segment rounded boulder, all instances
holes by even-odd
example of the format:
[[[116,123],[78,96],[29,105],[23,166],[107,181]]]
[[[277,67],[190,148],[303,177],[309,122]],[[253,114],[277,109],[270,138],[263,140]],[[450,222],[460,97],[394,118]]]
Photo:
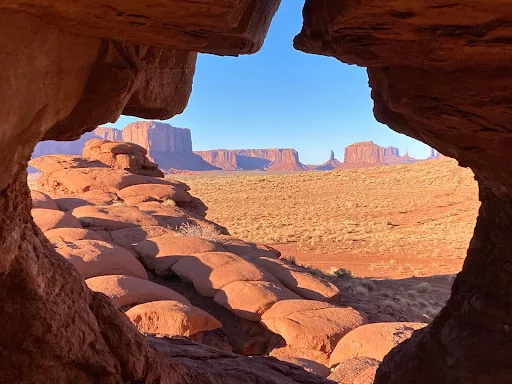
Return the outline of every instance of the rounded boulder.
[[[103,241],[89,240],[80,240],[72,242],[57,243],[56,251],[74,265],[85,279],[97,276],[118,274],[131,276],[147,280],[148,276],[146,271],[142,265],[130,252],[123,248]]]
[[[141,211],[136,208],[124,206],[82,206],[72,210],[73,215],[77,217],[84,227],[92,227],[112,231],[126,228],[144,226],[158,226],[160,221],[148,214]]]
[[[209,331],[222,327],[222,324],[212,316],[203,310],[189,304],[185,304],[174,301],[155,301],[135,306],[125,313],[131,321],[137,328],[141,332],[170,336],[190,336],[199,332]]]
[[[140,184],[127,187],[120,190],[117,194],[121,199],[143,198],[140,202],[154,200],[163,201],[168,200],[172,200],[178,203],[183,203],[190,202],[192,199],[191,195],[183,189],[177,187],[173,185],[155,184]]]
[[[32,208],[38,208],[55,210],[59,210],[59,208],[54,200],[48,195],[42,192],[34,190],[31,190]]]
[[[223,250],[222,246],[216,243],[201,238],[184,236],[174,233],[150,239],[135,244],[133,248],[140,258],[143,263],[148,269],[153,270],[160,276],[167,276],[171,271],[171,267],[183,257],[201,252],[205,252]]]
[[[385,355],[393,348],[410,337],[414,331],[424,328],[427,324],[425,323],[401,322],[391,322],[389,323],[374,323],[365,325],[353,330],[344,336],[336,346],[330,357],[330,366],[332,367],[344,361],[354,357],[363,356],[382,361]]]
[[[79,228],[57,228],[48,231],[44,233],[47,238],[53,243],[64,242],[71,242],[79,240],[98,240],[100,241],[104,240],[101,235],[93,231],[87,229]]]
[[[352,330],[367,323],[366,316],[351,307],[338,307],[325,302],[308,300],[287,300],[278,302],[262,315],[261,323],[271,331],[282,336],[288,345],[321,351],[327,353],[331,353],[342,337]]]
[[[37,208],[31,210],[32,216],[35,223],[41,230],[42,232],[46,232],[53,229],[60,228],[82,228],[82,226],[77,218],[69,212],[62,212],[58,210]]]
[[[356,357],[342,362],[328,377],[328,379],[339,384],[373,384],[378,366],[380,365],[380,361],[367,357]]]
[[[86,280],[87,286],[93,291],[102,293],[109,297],[116,306],[120,307],[143,304],[148,302],[166,300],[171,300],[185,304],[190,304],[188,299],[171,289],[147,280],[124,275],[107,275],[103,276],[92,277]]]
[[[260,321],[265,312],[276,303],[282,300],[289,300],[300,299],[300,297],[278,283],[263,281],[236,281],[227,285],[218,291],[214,297],[214,301],[228,309],[236,315],[242,318],[253,321]]]

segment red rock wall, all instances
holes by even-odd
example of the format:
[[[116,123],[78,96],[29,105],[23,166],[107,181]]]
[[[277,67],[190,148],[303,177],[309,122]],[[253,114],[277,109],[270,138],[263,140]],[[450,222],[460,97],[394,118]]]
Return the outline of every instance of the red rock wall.
[[[202,157],[205,161],[214,166],[224,170],[237,170],[238,168],[237,157],[234,151],[219,149],[221,150],[199,151],[194,151],[194,153]]]
[[[154,152],[183,153],[192,153],[192,147],[191,133],[189,129],[179,128],[174,127],[168,124],[150,121],[140,121],[129,124],[122,130],[122,141],[131,142],[139,145],[147,149],[152,158]]]
[[[371,165],[378,164],[384,164],[385,160],[385,149],[375,144],[371,141],[355,143],[345,148],[344,163],[351,164],[367,164]]]
[[[430,383],[512,383],[512,339],[509,334],[512,303],[512,243],[510,235],[512,224],[512,163],[509,158],[512,139],[512,74],[510,68],[512,25],[512,6],[509,1],[493,0],[474,0],[459,2],[444,0],[409,1],[399,0],[323,0],[305,0],[303,29],[295,40],[295,46],[305,52],[335,57],[343,62],[367,67],[376,120],[397,131],[422,141],[443,153],[457,159],[462,166],[471,167],[479,183],[481,206],[474,235],[469,245],[468,256],[452,287],[452,295],[446,306],[428,327],[414,333],[411,339],[395,348],[383,361],[377,372],[375,384]]]
[[[122,131],[115,128],[107,127],[98,127],[92,132],[99,137],[100,137],[105,140],[114,141],[122,141]],[[58,153],[60,152],[56,152],[54,153]]]
[[[256,170],[260,169],[279,170],[300,170],[305,168],[300,162],[298,152],[293,149],[242,149],[238,150],[224,150],[196,151],[195,153],[202,157],[207,162],[215,166],[225,170]]]

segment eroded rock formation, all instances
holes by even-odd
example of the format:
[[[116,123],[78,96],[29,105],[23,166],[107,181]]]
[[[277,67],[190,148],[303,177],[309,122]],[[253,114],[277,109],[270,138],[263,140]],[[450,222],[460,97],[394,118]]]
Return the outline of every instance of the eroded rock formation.
[[[322,1],[308,0],[305,5],[303,30],[295,39],[295,46],[306,52],[333,56],[344,62],[367,67],[376,118],[397,131],[421,140],[473,170],[479,183],[482,205],[476,228],[463,269],[455,281],[449,303],[431,325],[420,331],[385,358],[377,373],[376,384],[406,383],[466,383],[470,382],[503,383],[512,381],[512,368],[509,362],[512,355],[512,339],[509,333],[512,315],[512,268],[510,232],[512,225],[512,165],[510,161],[512,76],[508,68],[510,59],[511,7],[509,2],[485,1],[458,2],[430,0],[421,2],[385,1]]]
[[[30,383],[43,380],[54,383],[89,382],[233,383],[251,377],[263,383],[274,383],[276,374],[289,383],[322,381],[296,368],[265,373],[269,367],[273,371],[284,363],[269,362],[254,370],[253,359],[242,360],[226,357],[225,361],[215,360],[216,371],[199,369],[197,361],[181,354],[179,359],[153,348],[121,312],[104,295],[90,292],[76,269],[56,252],[32,220],[30,194],[27,185],[27,162],[37,142],[42,139],[71,140],[103,123],[114,120],[119,116],[138,87],[149,85],[141,82],[145,71],[164,51],[135,44],[140,43],[229,54],[253,51],[260,46],[279,1],[229,1],[207,7],[189,2],[162,2],[155,8],[132,2],[124,3],[117,8],[108,3],[94,4],[59,1],[50,3],[7,1],[0,6],[0,61],[2,65],[0,103],[3,113],[3,127],[0,142],[2,160],[0,168],[0,235],[2,251],[0,258],[0,299],[2,303],[0,339],[0,373],[2,382]],[[151,83],[161,80],[156,75]],[[120,43],[127,40],[135,43]]]
[[[289,148],[283,149],[249,149],[227,150],[221,149],[217,150],[199,151],[193,152],[200,156],[208,163],[220,169],[229,170],[260,170],[264,169],[273,170],[301,170],[306,169],[299,160],[299,156],[297,151]]]
[[[413,162],[416,160],[407,155],[400,156],[399,149],[395,147],[382,147],[376,144],[372,141],[366,141],[364,142],[358,142],[348,146],[345,149],[343,168],[358,167],[363,167],[381,165],[403,164]]]
[[[58,0],[52,2],[7,0],[0,5],[0,71],[2,122],[0,176],[0,235],[2,251],[0,255],[0,368],[2,382],[20,382],[92,382],[233,383],[251,378],[260,383],[274,383],[276,370],[282,383],[308,383],[317,380],[302,371],[275,365],[272,361],[211,354],[180,354],[187,349],[153,342],[153,347],[103,295],[89,291],[75,268],[58,255],[35,225],[30,214],[30,196],[26,180],[27,160],[39,140],[72,140],[102,124],[116,119],[124,111],[152,118],[170,117],[186,105],[192,66],[169,57],[193,58],[192,51],[231,55],[255,52],[261,45],[279,0],[229,0],[217,2],[157,1],[150,6],[132,1],[120,3],[109,0],[93,3]],[[454,284],[450,301],[431,325],[419,331],[385,357],[377,373],[376,383],[507,383],[512,381],[511,355],[512,270],[510,230],[512,226],[512,165],[510,161],[512,84],[510,68],[511,4],[504,0],[474,0],[463,2],[428,0],[421,2],[371,0],[367,1],[307,0],[304,9],[304,26],[294,45],[303,51],[337,57],[341,61],[367,67],[377,119],[397,131],[417,138],[473,169],[479,182],[482,206],[465,265]],[[175,63],[182,76],[169,73],[168,61]],[[171,79],[174,86],[162,87],[161,78]]]

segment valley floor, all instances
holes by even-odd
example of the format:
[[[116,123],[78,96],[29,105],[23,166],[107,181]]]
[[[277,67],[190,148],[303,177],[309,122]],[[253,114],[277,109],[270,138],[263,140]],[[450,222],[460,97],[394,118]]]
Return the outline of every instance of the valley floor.
[[[207,218],[227,227],[231,234],[242,239],[274,245],[286,256],[294,257],[297,263],[327,271],[340,268],[349,269],[355,276],[398,279],[454,274],[460,271],[474,226],[479,206],[476,183],[470,170],[458,167],[455,161],[443,159],[406,165],[322,172],[302,172],[282,174],[245,172],[223,175],[203,173],[198,175],[181,175],[177,177],[190,185],[193,194],[203,200],[209,209]]]

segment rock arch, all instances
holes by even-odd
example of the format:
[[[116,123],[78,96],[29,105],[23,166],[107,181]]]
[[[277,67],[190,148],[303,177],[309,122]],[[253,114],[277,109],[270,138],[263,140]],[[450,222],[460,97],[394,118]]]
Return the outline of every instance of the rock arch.
[[[34,146],[41,139],[68,140],[116,118],[123,112],[150,118],[168,118],[185,109],[191,87],[196,51],[232,56],[259,50],[280,0],[233,0],[200,2],[155,0],[150,2],[103,0],[96,2],[60,0],[6,0],[0,6],[0,107],[3,115],[0,136],[0,303],[0,382],[34,382],[42,373],[49,382],[99,382],[144,381],[214,383],[237,382],[235,377],[225,377],[218,359],[207,378],[193,363],[175,362],[153,349],[104,298],[89,291],[75,271],[57,255],[32,221],[25,168]],[[334,56],[344,62],[367,67],[377,119],[393,129],[423,141],[474,170],[479,183],[482,206],[465,265],[454,284],[451,300],[433,324],[391,352],[378,370],[376,383],[489,382],[512,382],[512,312],[512,162],[509,155],[512,144],[512,74],[510,70],[512,25],[512,7],[507,0],[469,0],[462,3],[445,0],[406,1],[400,0],[306,0],[303,28],[294,45],[305,52]],[[290,382],[308,382],[313,379],[289,372]],[[245,362],[243,376],[260,374]]]

